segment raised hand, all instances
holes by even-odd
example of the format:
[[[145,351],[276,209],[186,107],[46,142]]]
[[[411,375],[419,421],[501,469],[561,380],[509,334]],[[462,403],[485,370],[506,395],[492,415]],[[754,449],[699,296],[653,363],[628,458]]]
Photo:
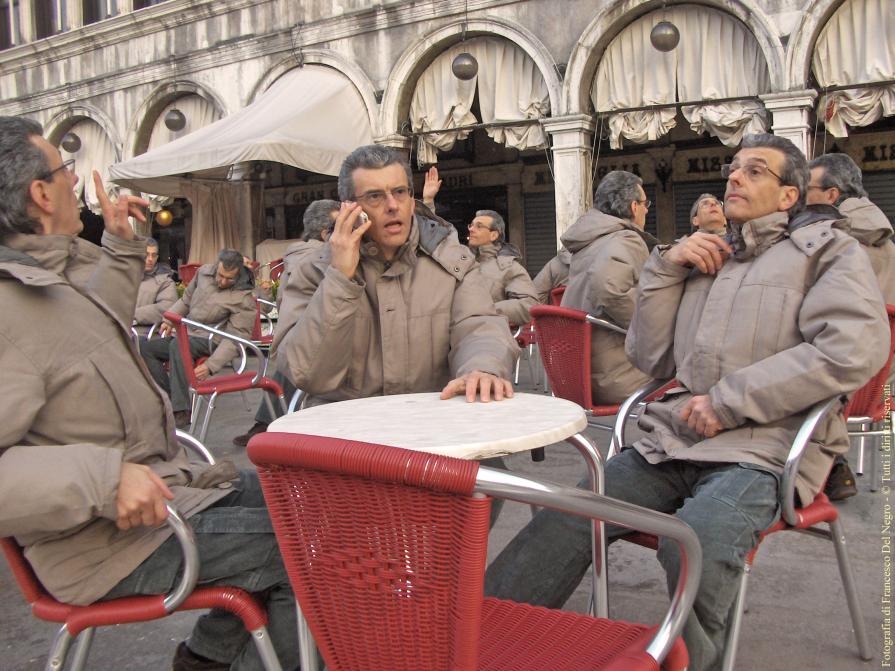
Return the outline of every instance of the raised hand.
[[[422,197],[423,203],[432,209],[435,207],[435,198],[440,190],[443,180],[439,179],[438,169],[433,165],[426,173],[424,183]]]
[[[359,204],[352,202],[343,202],[335,222],[333,231],[329,239],[331,250],[331,265],[345,275],[349,279],[353,278],[360,259],[360,247],[363,236],[372,224],[372,220],[360,221],[362,209]]]
[[[127,218],[133,217],[142,223],[146,222],[146,216],[140,207],[149,207],[149,202],[141,198],[130,195],[123,195],[112,201],[106,191],[98,171],[94,170],[92,174],[97,195],[105,224],[105,230],[123,239],[132,240],[135,236],[134,231]]]

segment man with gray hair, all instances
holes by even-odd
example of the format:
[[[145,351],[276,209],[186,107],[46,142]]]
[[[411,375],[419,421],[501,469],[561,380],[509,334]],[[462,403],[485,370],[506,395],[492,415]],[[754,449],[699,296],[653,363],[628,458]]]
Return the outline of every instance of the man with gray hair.
[[[643,231],[650,202],[646,197],[640,177],[625,171],[611,171],[602,179],[596,190],[594,207],[577,220],[561,237],[562,245],[572,253],[568,283],[561,306],[582,310],[627,330],[634,310],[635,290],[643,266],[649,254]],[[651,378],[636,368],[626,357],[624,349],[625,335],[595,326],[592,331],[591,370],[593,402],[599,404],[618,404]]]
[[[690,211],[691,233],[699,231],[724,236],[727,231],[727,221],[724,214],[722,202],[714,195],[709,193],[702,193],[693,204]]]
[[[178,293],[173,278],[173,271],[166,265],[159,262],[159,244],[154,238],[146,238],[146,257],[143,278],[139,287],[133,323],[136,330],[140,335],[146,335],[152,326],[160,323],[163,319],[163,313],[176,303],[178,299]]]
[[[506,241],[505,221],[499,213],[493,210],[479,210],[468,227],[469,235],[468,245],[472,250],[479,262],[481,274],[486,281],[497,312],[505,316],[511,325],[519,326],[530,321],[529,309],[538,303],[537,292],[528,273],[517,260],[521,255],[517,249]]]
[[[746,556],[779,514],[779,482],[793,439],[813,404],[852,393],[876,373],[885,361],[889,339],[885,310],[866,255],[829,214],[803,210],[809,169],[803,153],[788,140],[774,135],[749,135],[722,174],[727,180],[724,211],[731,224],[731,241],[700,232],[671,245],[656,246],[642,271],[626,343],[627,354],[640,369],[659,379],[675,377],[679,385],[645,407],[638,422],[645,435],[605,464],[605,495],[677,516],[694,528],[702,547],[703,564],[697,596],[683,633],[692,671],[720,670],[733,606]],[[485,576],[487,594],[560,608],[586,572],[591,560],[591,523],[552,511],[541,511],[499,555]],[[835,455],[848,449],[848,438],[840,404],[821,421],[812,438],[818,442],[804,455],[795,484],[800,502],[810,503],[821,490]],[[660,538],[657,556],[674,591],[681,558],[673,544]],[[619,538],[627,531],[607,524],[607,539]]]
[[[207,325],[221,324],[222,331],[250,340],[255,321],[256,305],[254,294],[254,282],[250,271],[245,267],[242,254],[236,250],[225,249],[220,252],[216,263],[201,266],[186,289],[182,298],[170,308],[171,311]],[[165,319],[160,328],[161,338],[140,338],[140,351],[154,380],[170,397],[177,427],[182,428],[190,423],[190,403],[187,380],[176,339],[170,336],[174,326]],[[237,345],[230,340],[210,341],[204,331],[190,328],[190,351],[194,357],[208,356],[205,362],[197,365],[194,371],[200,381],[216,373],[238,355]],[[170,363],[170,377],[163,367],[166,361]]]
[[[894,229],[885,214],[867,197],[860,168],[849,155],[841,153],[831,153],[819,156],[809,163],[811,177],[807,189],[807,204],[813,206],[822,205],[835,206],[848,220],[848,231],[860,244],[870,259],[871,264],[886,303],[895,305],[895,245],[892,238]],[[831,500],[841,500],[858,494],[855,477],[843,455],[837,459],[826,484],[825,491]]]

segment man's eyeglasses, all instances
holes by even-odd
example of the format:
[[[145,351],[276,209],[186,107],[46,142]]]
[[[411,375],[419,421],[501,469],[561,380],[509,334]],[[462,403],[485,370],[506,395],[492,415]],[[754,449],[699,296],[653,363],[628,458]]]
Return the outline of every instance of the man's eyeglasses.
[[[637,202],[643,206],[647,209],[649,209],[652,203],[651,200],[647,199],[645,200],[638,200]]]
[[[765,164],[761,162],[753,161],[748,162],[742,165],[735,161],[721,166],[721,177],[727,180],[733,172],[740,170],[747,180],[753,182],[757,181],[769,173],[778,180],[782,184],[786,184],[781,176],[772,170]]]
[[[392,189],[381,191],[372,191],[356,196],[355,200],[368,207],[373,208],[378,208],[384,205],[389,194],[399,203],[406,202],[412,195],[412,191],[410,187],[406,186],[400,186]]]
[[[494,229],[484,223],[472,221],[468,226],[469,229],[484,230],[490,231]]]
[[[52,181],[54,174],[59,171],[64,170],[68,171],[70,174],[75,175],[75,159],[70,159],[65,161],[58,167],[49,171],[37,179],[44,181]]]

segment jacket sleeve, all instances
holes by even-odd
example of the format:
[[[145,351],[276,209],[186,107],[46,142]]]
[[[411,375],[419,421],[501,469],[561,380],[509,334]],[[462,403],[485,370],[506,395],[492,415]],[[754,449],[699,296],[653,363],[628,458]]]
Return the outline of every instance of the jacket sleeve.
[[[122,451],[89,444],[61,445],[23,445],[24,438],[45,402],[45,387],[43,379],[36,367],[23,353],[0,338],[0,367],[4,372],[4,386],[15,391],[15,403],[0,403],[0,536],[63,531],[100,516],[116,519],[115,501],[120,474]]]
[[[833,240],[820,250],[815,281],[804,296],[798,316],[798,327],[805,342],[770,356],[725,376],[709,390],[712,406],[726,428],[738,426],[748,421],[765,424],[802,412],[814,404],[837,394],[851,393],[866,383],[885,363],[890,339],[887,316],[867,257],[856,241],[844,236]]]
[[[591,304],[602,307],[602,315],[594,315],[607,318],[622,328],[628,328],[634,311],[636,289],[642,269],[649,255],[645,243],[634,232],[623,232],[610,241],[597,268],[591,270],[589,280],[589,299]]]
[[[142,279],[146,253],[146,238],[136,237],[132,240],[126,240],[104,231],[102,238],[102,254],[93,273],[87,283],[86,289],[89,294],[104,304],[121,323],[129,327],[133,319],[139,286]]]
[[[496,313],[490,294],[485,288],[486,283],[476,265],[457,283],[452,304],[449,363],[452,375],[456,378],[476,370],[493,374],[508,380],[520,351],[510,332],[506,318]]]
[[[363,286],[345,276],[330,265],[322,274],[316,266],[309,262],[296,265],[290,274],[275,338],[278,369],[298,387],[313,396],[340,389],[349,369],[352,356],[355,316],[364,292]]]
[[[226,324],[221,328],[226,332],[245,339],[250,339],[254,328],[257,306],[252,289],[245,289],[238,298],[234,296],[234,300],[238,303],[232,308]],[[211,373],[216,373],[236,357],[239,352],[239,346],[231,340],[221,339],[211,355],[205,363]]]
[[[165,276],[157,288],[155,299],[153,303],[137,307],[135,313],[135,318],[138,323],[143,324],[154,324],[162,321],[162,316],[164,312],[170,309],[178,300],[177,287],[170,276]]]
[[[554,270],[558,260],[554,256],[541,270],[532,281],[536,292],[537,298],[539,303],[546,304],[549,302],[550,291],[554,288],[556,279]]]
[[[657,379],[666,379],[674,376],[676,365],[674,359],[674,338],[677,312],[684,290],[685,282],[692,269],[665,261],[662,247],[656,247],[642,270],[636,293],[635,307],[626,338],[625,349],[627,357],[636,368]]]
[[[529,310],[538,303],[538,295],[533,283],[525,269],[518,262],[513,261],[507,272],[508,281],[504,290],[505,299],[494,304],[498,313],[506,316],[510,324],[517,325],[527,324],[531,319]]]

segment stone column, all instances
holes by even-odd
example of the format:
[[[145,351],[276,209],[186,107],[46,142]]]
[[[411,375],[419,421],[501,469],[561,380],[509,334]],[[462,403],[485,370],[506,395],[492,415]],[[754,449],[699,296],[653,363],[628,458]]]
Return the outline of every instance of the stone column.
[[[374,138],[373,143],[393,148],[401,152],[408,160],[410,157],[411,148],[413,145],[413,138],[396,133],[386,135]]]
[[[553,175],[555,188],[557,249],[560,236],[571,224],[592,205],[592,177],[591,172],[594,123],[592,117],[585,115],[570,115],[562,117],[547,118],[542,121],[545,130],[552,137]]]
[[[765,106],[772,114],[772,133],[790,139],[809,159],[812,155],[812,128],[810,122],[810,116],[817,93],[813,90],[802,90],[767,94],[759,96]]]

